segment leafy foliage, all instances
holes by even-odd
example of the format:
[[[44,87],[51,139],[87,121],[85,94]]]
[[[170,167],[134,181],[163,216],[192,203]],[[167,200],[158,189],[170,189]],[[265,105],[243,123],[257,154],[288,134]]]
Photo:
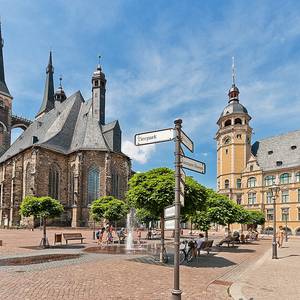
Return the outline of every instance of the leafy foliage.
[[[248,217],[246,224],[253,225],[263,225],[265,222],[265,215],[260,211],[247,211]]]
[[[100,221],[103,218],[107,219],[110,222],[117,221],[125,217],[128,211],[128,207],[124,201],[117,199],[112,196],[104,196],[97,200],[93,201],[93,202],[91,206],[91,214],[92,218],[96,221]]]
[[[57,217],[61,215],[61,214],[64,210],[63,206],[58,200],[52,199],[50,196],[42,197],[26,196],[22,202],[20,206],[20,214],[25,217],[33,216],[37,218],[41,218],[44,219]]]
[[[136,217],[139,222],[148,226],[149,223],[158,220],[158,218],[152,215],[151,212],[143,208],[139,208],[141,209],[136,209]]]

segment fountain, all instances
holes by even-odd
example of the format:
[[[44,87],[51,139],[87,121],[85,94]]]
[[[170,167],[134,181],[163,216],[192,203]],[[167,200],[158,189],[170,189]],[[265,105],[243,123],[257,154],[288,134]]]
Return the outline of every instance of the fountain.
[[[131,208],[129,213],[127,215],[127,220],[126,224],[127,232],[126,246],[126,250],[130,250],[134,249],[133,235],[134,223],[134,218],[135,212],[133,208]]]

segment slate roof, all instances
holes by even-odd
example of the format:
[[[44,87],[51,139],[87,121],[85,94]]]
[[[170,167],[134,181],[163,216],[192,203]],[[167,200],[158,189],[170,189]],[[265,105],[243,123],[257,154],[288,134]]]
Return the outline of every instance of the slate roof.
[[[248,112],[246,108],[241,104],[237,101],[232,101],[224,108],[223,112],[222,112],[220,117],[222,117],[228,114],[239,113],[243,113],[248,114]]]
[[[0,163],[24,150],[33,146],[38,146],[62,153],[67,154],[80,150],[94,150],[122,152],[112,142],[108,142],[103,134],[102,127],[97,119],[92,115],[92,99],[85,102],[80,92],[78,91],[63,102],[55,101],[55,108],[35,119],[33,122],[0,158]],[[114,132],[120,130],[117,120],[104,126],[106,131]]]
[[[264,139],[260,141],[255,142],[252,146],[252,153],[257,157],[258,163],[263,170],[264,171],[300,166],[300,130],[291,132],[277,136]],[[277,162],[282,162],[282,164],[278,166]]]

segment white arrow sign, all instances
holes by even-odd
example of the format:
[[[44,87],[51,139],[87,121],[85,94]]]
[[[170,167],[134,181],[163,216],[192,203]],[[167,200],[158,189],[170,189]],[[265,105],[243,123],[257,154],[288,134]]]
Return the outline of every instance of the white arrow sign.
[[[164,223],[165,227],[165,230],[175,230],[175,219],[168,219],[170,220],[165,220],[165,225]]]
[[[192,140],[183,132],[185,131],[181,131],[181,142],[192,152],[194,152],[194,144]]]
[[[185,156],[182,156],[181,159],[182,167],[186,169],[188,169],[205,175],[206,169],[205,163],[193,159]]]
[[[135,145],[138,146],[156,143],[164,142],[169,141],[174,139],[174,129],[172,128],[167,128],[169,129],[164,129],[156,131],[147,132],[141,133],[135,135]]]
[[[164,209],[164,218],[166,219],[170,218],[174,218],[175,216],[175,205],[171,205],[173,206],[169,206]]]

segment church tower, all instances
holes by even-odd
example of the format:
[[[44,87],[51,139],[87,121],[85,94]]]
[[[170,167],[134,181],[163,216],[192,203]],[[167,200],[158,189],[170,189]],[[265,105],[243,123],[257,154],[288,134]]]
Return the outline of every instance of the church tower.
[[[96,70],[93,74],[92,79],[92,108],[94,118],[95,118],[99,121],[101,125],[105,125],[105,104],[106,82],[105,75],[102,71],[102,69],[100,65],[100,55],[99,57],[99,63]]]
[[[1,22],[0,25],[0,156],[8,149],[10,145],[11,135],[11,130],[12,108],[12,101],[13,97],[11,96],[6,84],[5,79],[4,65],[3,54],[3,47],[4,45],[2,37],[1,28]]]
[[[223,110],[217,123],[218,127],[219,127],[215,138],[217,142],[217,191],[220,193],[225,194],[238,203],[240,203],[242,194],[241,189],[241,175],[251,154],[251,142],[252,128],[248,125],[251,118],[248,113],[246,108],[239,102],[239,90],[236,85],[235,80],[235,72],[234,61],[233,59],[232,70],[232,85],[228,93],[228,104]]]

